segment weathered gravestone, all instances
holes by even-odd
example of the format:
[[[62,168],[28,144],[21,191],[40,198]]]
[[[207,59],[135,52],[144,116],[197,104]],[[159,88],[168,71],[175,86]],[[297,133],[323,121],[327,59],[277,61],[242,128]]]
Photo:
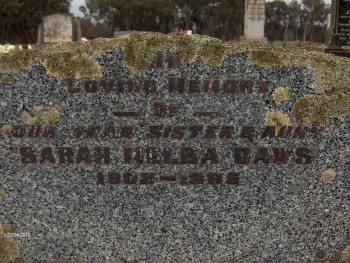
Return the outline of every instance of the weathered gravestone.
[[[72,15],[66,14],[55,14],[43,17],[42,23],[38,27],[38,34],[37,43],[40,44],[58,42],[69,42],[76,41],[81,39],[81,29],[79,20],[73,18]]]
[[[268,38],[264,37],[265,17],[265,0],[246,0],[245,3],[245,9],[244,32],[244,36],[241,36],[241,40],[251,41],[266,42]]]
[[[350,100],[349,79],[350,67],[347,59],[325,54],[283,49],[263,44],[227,43],[209,37],[174,34],[139,33],[114,39],[50,45],[37,50],[0,55],[1,131],[1,205],[0,258],[20,258],[24,261],[41,260],[63,262],[291,262],[324,262],[329,259],[344,260],[349,256],[350,233],[349,114]]]
[[[349,49],[350,45],[350,0],[332,0],[331,26],[332,34],[332,40],[326,51],[333,54],[341,56],[350,57],[350,53]]]

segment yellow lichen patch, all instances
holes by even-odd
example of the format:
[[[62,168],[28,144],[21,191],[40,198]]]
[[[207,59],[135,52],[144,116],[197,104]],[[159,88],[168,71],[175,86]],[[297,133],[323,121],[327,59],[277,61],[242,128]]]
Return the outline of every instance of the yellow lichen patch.
[[[2,73],[1,80],[3,83],[9,83],[10,81],[9,75],[5,73],[3,75]]]
[[[285,126],[291,126],[292,124],[287,114],[277,110],[273,110],[266,112],[264,122],[265,126],[274,126],[275,128],[275,132],[277,135],[280,128],[280,127]]]
[[[41,59],[46,69],[48,74],[52,75],[58,78],[63,78],[67,76],[73,76],[78,79],[85,78],[96,78],[98,79],[102,77],[102,68],[100,64],[96,60],[84,53],[79,52],[75,54],[59,52],[59,54],[49,53]]]
[[[325,170],[322,175],[322,178],[324,182],[328,182],[333,180],[336,176],[336,172],[332,169],[328,168],[330,169]]]
[[[148,67],[153,59],[153,54],[158,51],[160,51],[163,46],[166,39],[164,35],[157,33],[151,35],[135,34],[133,38],[127,38],[123,39],[125,42],[125,46],[122,48],[125,52],[125,58],[123,61],[123,65],[136,75],[141,75],[143,70]]]
[[[211,65],[216,66],[220,66],[225,57],[230,53],[230,45],[229,45],[225,42],[219,40],[219,39],[203,37],[199,40],[201,44],[200,46],[199,44],[197,55],[203,59],[203,61]]]
[[[2,224],[1,223],[0,228],[4,233],[15,233],[16,231],[15,227],[11,224]]]
[[[282,102],[288,100],[290,98],[291,92],[290,88],[280,87],[278,87],[273,91],[272,96],[273,100],[277,102]]]
[[[58,107],[54,105],[50,104],[47,109],[46,111],[43,106],[37,106],[33,107],[32,111],[32,115],[24,111],[21,115],[22,120],[25,124],[29,125],[48,124],[54,124],[59,122],[60,118],[60,112]]]
[[[2,224],[4,225],[0,225],[0,262],[3,263],[8,263],[16,260],[19,256],[19,250],[18,246],[13,237],[10,237],[7,233],[15,232],[15,230],[13,226],[6,224]]]
[[[251,63],[260,65],[261,66],[269,68],[275,66],[283,65],[286,62],[284,62],[282,57],[281,56],[278,52],[274,52],[270,50],[260,49],[254,49],[249,52],[249,59]]]
[[[350,261],[350,245],[348,246],[338,255],[328,262],[331,263],[349,263]]]
[[[331,55],[319,52],[307,52],[306,55],[306,60],[312,67],[313,78],[315,79],[314,88],[317,93],[321,93],[329,89],[337,83],[337,77],[334,72],[337,72],[337,66],[344,61],[340,58],[334,58],[336,57]]]
[[[3,148],[2,151],[2,153],[4,157],[9,157],[7,156],[11,155],[11,151],[9,149],[5,148]]]
[[[5,196],[5,192],[2,190],[0,190],[0,197],[4,197]]]
[[[1,129],[2,131],[3,132],[8,134],[12,132],[13,129],[11,125],[3,125]]]
[[[325,125],[325,121],[329,119],[330,115],[330,113],[329,109],[325,108],[322,104],[318,103],[318,98],[314,95],[305,95],[305,96],[298,99],[295,103],[293,107],[294,117],[295,115],[296,120],[308,123],[312,122],[312,121],[323,126]]]
[[[315,257],[320,260],[327,259],[328,255],[327,251],[325,249],[321,249],[315,253]]]
[[[343,92],[335,92],[331,90],[329,95],[306,95],[298,99],[293,106],[293,110],[295,118],[299,121],[307,123],[315,123],[321,126],[325,126],[329,121],[331,117],[344,117],[348,112],[350,108],[350,96]]]
[[[27,69],[31,68],[31,66],[34,56],[33,58],[33,54],[34,53],[29,50],[24,50],[26,51],[15,51],[7,53],[0,53],[0,72],[2,73],[6,73],[17,72],[21,69]]]
[[[197,59],[197,51],[200,47],[200,41],[204,39],[200,38],[196,38],[196,41],[194,42],[190,35],[185,35],[174,33],[171,36],[172,40],[167,40],[172,42],[169,42],[170,46],[169,46],[171,53],[177,53],[182,55],[182,56],[187,62],[192,63]],[[195,47],[192,45],[196,45]]]

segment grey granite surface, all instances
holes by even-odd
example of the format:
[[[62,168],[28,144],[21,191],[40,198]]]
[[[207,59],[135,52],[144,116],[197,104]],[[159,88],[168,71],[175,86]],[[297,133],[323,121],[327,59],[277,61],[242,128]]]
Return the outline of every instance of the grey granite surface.
[[[313,93],[311,67],[283,67],[263,68],[247,62],[247,53],[231,54],[220,67],[209,66],[198,60],[192,64],[182,63],[179,69],[156,69],[155,62],[138,78],[132,75],[121,63],[122,52],[99,55],[105,79],[153,79],[157,79],[157,92],[149,94],[141,93],[105,94],[102,90],[95,94],[67,92],[67,79],[61,80],[46,74],[45,69],[38,61],[34,63],[32,69],[9,75],[11,81],[0,84],[1,125],[23,125],[20,115],[23,111],[30,112],[34,106],[54,104],[60,108],[61,117],[55,138],[16,138],[4,132],[0,133],[0,148],[11,150],[11,155],[0,157],[0,187],[7,195],[0,199],[0,222],[13,224],[18,233],[29,233],[28,237],[16,237],[23,261],[44,260],[51,262],[299,262],[318,262],[314,254],[321,249],[327,250],[330,255],[335,255],[350,243],[350,177],[349,166],[350,150],[349,115],[343,120],[333,118],[320,137],[261,139],[266,111],[275,108],[287,113],[295,124],[291,110],[294,102],[304,94]],[[181,146],[191,146],[197,148],[216,147],[219,159],[219,164],[186,164],[180,165],[124,164],[123,146],[169,146],[177,155]],[[57,158],[56,146],[69,145],[76,149],[80,146],[94,147],[101,146],[110,148],[111,164],[63,164],[46,162],[33,164],[21,163],[19,146],[34,145],[38,150],[47,145],[53,149]],[[187,81],[193,79],[249,79],[270,81],[267,93],[238,94],[212,93],[168,93],[168,77],[184,77]],[[234,148],[239,146],[254,149],[261,147],[282,147],[289,148],[306,147],[313,150],[312,164],[296,165],[293,153],[286,164],[234,164]],[[232,125],[236,128],[232,139],[205,139],[202,134],[196,138],[170,139],[145,139],[150,126],[158,124],[179,125]],[[111,123],[117,126],[134,125],[133,138],[70,138],[71,126],[96,124],[104,126]],[[155,172],[157,181],[151,185],[97,184],[97,172],[111,172]],[[180,185],[178,176],[195,172],[219,172],[224,175],[232,171],[239,173],[239,185],[211,185],[207,183],[196,185]],[[153,116],[151,107],[154,101],[176,102],[182,105],[180,111],[174,117],[164,118]],[[287,102],[276,104],[272,99],[272,91],[280,86],[292,88],[292,96]],[[254,126],[256,133],[253,142],[238,136],[243,126]],[[140,110],[139,117],[116,117],[111,112],[128,109]],[[193,117],[192,112],[209,109],[220,112],[218,117]],[[323,182],[322,173],[330,167],[338,174],[331,182]],[[159,177],[166,174],[177,175],[177,182],[162,182]],[[74,85],[83,89],[83,80],[74,80]]]

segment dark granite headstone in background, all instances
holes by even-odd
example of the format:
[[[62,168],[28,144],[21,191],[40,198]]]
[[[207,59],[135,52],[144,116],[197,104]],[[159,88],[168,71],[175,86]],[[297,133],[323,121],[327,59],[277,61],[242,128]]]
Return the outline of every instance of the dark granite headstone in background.
[[[255,43],[228,43],[204,36],[169,35],[142,33],[114,39],[51,45],[36,50],[19,53],[0,54],[1,169],[0,182],[0,262],[20,257],[22,261],[79,262],[323,262],[336,256],[346,259],[340,252],[350,244],[350,201],[349,146],[350,70],[348,60],[321,53],[308,53]]]
[[[335,29],[334,40],[334,44],[338,46],[350,46],[350,1],[346,0],[338,0]]]
[[[331,9],[332,7],[331,18],[331,25],[333,33],[332,36],[332,42],[330,46],[325,51],[332,54],[346,57],[350,57],[350,51],[344,47],[350,47],[350,1],[346,0],[332,0],[332,4]]]

